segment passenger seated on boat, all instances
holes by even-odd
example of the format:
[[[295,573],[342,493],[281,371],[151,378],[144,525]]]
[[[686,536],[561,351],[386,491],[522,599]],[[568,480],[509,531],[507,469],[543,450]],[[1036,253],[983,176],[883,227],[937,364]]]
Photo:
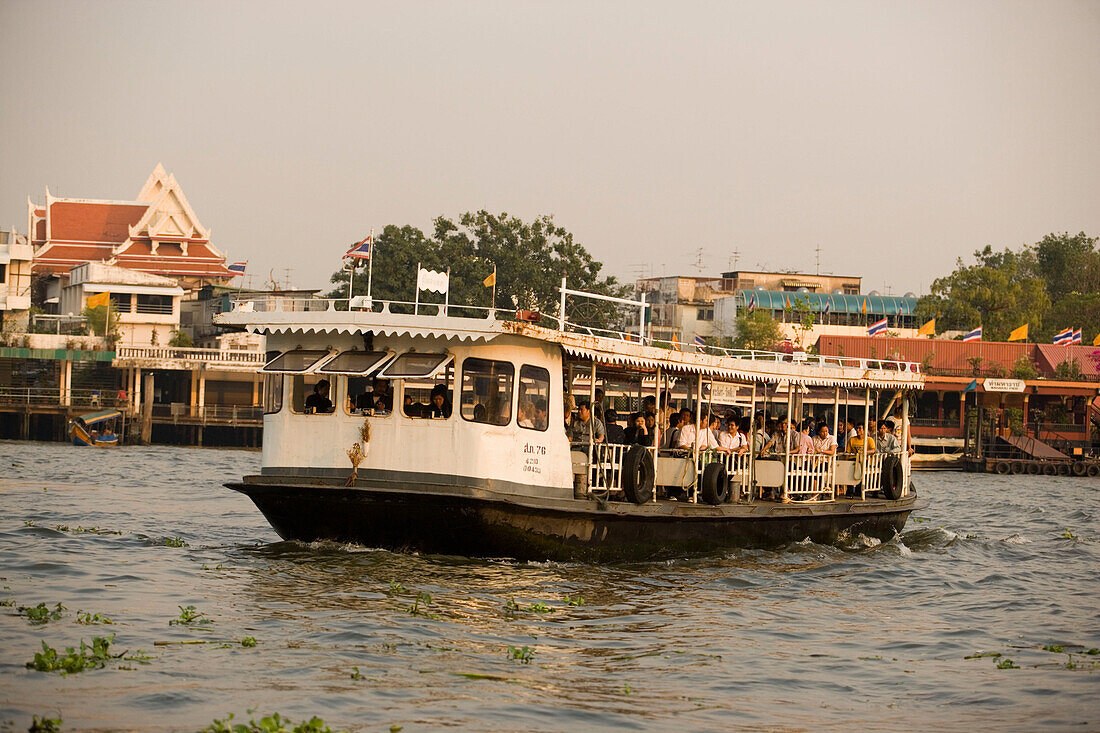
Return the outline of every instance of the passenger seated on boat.
[[[747,441],[744,435],[739,431],[737,421],[731,419],[727,422],[726,429],[720,432],[718,438],[718,449],[723,452],[733,454],[740,454],[745,453],[748,449]]]
[[[710,423],[710,416],[704,410],[701,414],[697,425],[689,422],[681,427],[675,448],[691,450],[694,445],[700,450],[716,449],[718,445],[709,427]]]
[[[521,427],[531,429],[535,429],[534,418],[535,407],[533,402],[525,399],[521,399],[517,407],[517,424]]]
[[[536,430],[542,431],[546,430],[549,422],[548,413],[548,408],[547,399],[540,398],[535,401],[535,410],[533,423]]]
[[[625,431],[624,437],[627,444],[633,445],[635,444],[650,447],[653,443],[653,437],[652,426],[648,423],[655,420],[655,416],[651,414],[635,413],[631,419],[631,424]]]
[[[760,457],[764,447],[771,439],[771,434],[774,430],[774,420],[768,419],[762,414],[756,416],[756,427],[753,432],[751,441],[753,454]]]
[[[564,426],[567,436],[571,435],[573,424],[576,420],[574,413],[575,405],[575,399],[572,394],[568,393],[564,395],[563,403],[564,421]]]
[[[609,408],[605,410],[604,417],[605,430],[607,435],[607,442],[614,444],[626,444],[625,431],[623,427],[618,424],[618,417],[617,412],[613,409]]]
[[[775,454],[782,455],[786,452],[786,446],[789,446],[792,453],[798,444],[794,442],[797,438],[792,429],[793,427],[789,420],[784,419],[776,420],[774,428],[770,433],[770,438],[761,451],[761,457]]]
[[[812,419],[806,418],[801,424],[796,437],[797,441],[793,447],[792,452],[798,455],[810,455],[814,453],[814,445],[811,433],[815,424]]]
[[[824,455],[836,455],[838,446],[836,439],[829,434],[829,428],[827,423],[823,422],[818,425],[816,433],[812,440],[814,453]]]
[[[599,444],[606,442],[606,432],[604,424],[592,414],[591,408],[588,402],[584,401],[578,405],[577,419],[574,420],[571,427],[570,440],[574,443],[586,444],[591,442]]]
[[[652,414],[656,415],[657,411],[656,406],[656,397],[652,395],[648,395],[643,399],[641,412],[644,414]]]
[[[425,418],[440,419],[450,418],[452,411],[452,407],[450,402],[447,398],[447,386],[442,384],[438,384],[431,390],[431,400],[429,404],[422,414]]]
[[[485,405],[479,403],[473,407],[473,421],[483,423],[488,422],[488,414]]]
[[[376,411],[387,412],[392,412],[392,390],[388,379],[376,377],[373,381],[372,386],[372,396],[373,406]]]
[[[884,420],[878,422],[879,435],[877,443],[877,450],[888,455],[900,455],[902,451],[901,445],[896,436],[892,432],[890,423]]]
[[[333,411],[333,405],[328,396],[329,392],[330,384],[328,380],[322,379],[314,385],[313,391],[306,399],[305,404],[306,412],[315,414],[330,413]]]
[[[846,453],[853,456],[858,455],[868,455],[876,452],[876,444],[874,438],[865,435],[864,425],[858,424],[854,427],[855,435],[846,441]]]
[[[668,424],[666,429],[662,432],[662,436],[660,448],[663,449],[675,448],[682,425],[681,413],[675,412],[670,415]]]
[[[409,417],[421,417],[422,415],[423,406],[418,403],[414,403],[411,396],[406,394],[403,400],[403,414]]]

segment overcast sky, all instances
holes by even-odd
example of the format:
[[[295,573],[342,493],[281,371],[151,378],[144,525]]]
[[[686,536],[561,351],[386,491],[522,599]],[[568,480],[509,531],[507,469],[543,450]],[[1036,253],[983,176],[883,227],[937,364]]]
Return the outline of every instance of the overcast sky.
[[[696,273],[700,247],[706,275],[729,269],[739,251],[739,266],[815,271],[818,246],[822,271],[864,275],[866,290],[921,291],[979,246],[1017,247],[1055,231],[1100,233],[1100,2],[567,2],[305,3],[183,2],[57,2],[0,0],[0,226],[26,229],[25,197],[41,202],[47,185],[55,196],[132,199],[158,161],[176,176],[216,245],[255,274],[290,267],[296,286],[324,287],[347,244],[391,222],[430,228],[433,217],[483,208],[528,219],[549,212],[617,276]]]

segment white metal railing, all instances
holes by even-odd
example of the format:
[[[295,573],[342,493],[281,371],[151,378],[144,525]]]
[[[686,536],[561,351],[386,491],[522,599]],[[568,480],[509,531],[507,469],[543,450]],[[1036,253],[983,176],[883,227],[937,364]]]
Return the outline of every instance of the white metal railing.
[[[170,360],[187,361],[199,361],[211,363],[229,363],[254,366],[260,366],[265,363],[265,352],[253,349],[219,349],[172,347],[141,347],[119,346],[116,349],[116,359]]]
[[[596,328],[561,320],[547,313],[540,313],[540,320],[554,323],[559,330],[582,334],[618,342],[627,341],[648,345],[672,348],[686,352],[768,362],[791,362],[808,365],[829,366],[917,374],[921,373],[921,364],[901,360],[819,355],[801,352],[791,353],[758,350],[725,348],[711,345],[674,345],[667,341],[641,335],[634,331]],[[276,296],[241,296],[230,296],[236,312],[315,312],[349,310],[349,300],[345,298],[284,298]],[[517,311],[481,306],[448,304],[433,304],[383,300],[375,298],[365,307],[356,306],[356,310],[389,313],[395,305],[401,309],[419,308],[421,313],[434,307],[437,315],[474,313],[476,318],[516,317]],[[357,296],[357,303],[368,302]],[[632,302],[637,307],[641,302]]]
[[[593,458],[590,470],[590,487],[594,489],[605,489],[613,491],[622,491],[622,464],[626,451],[633,446],[628,445],[603,443],[593,445]]]
[[[888,454],[884,453],[874,453],[863,457],[862,463],[861,488],[861,497],[865,499],[868,492],[882,491],[882,469],[884,460]],[[910,493],[910,484],[911,464],[909,454],[903,453],[899,455],[895,453],[902,462],[902,485],[901,496],[906,498]]]
[[[823,454],[788,454],[785,461],[785,494],[791,501],[816,501],[833,500],[835,496],[834,478],[835,456]]]
[[[732,494],[734,500],[740,500],[750,488],[751,478],[749,456],[748,452],[739,454],[709,450],[699,454],[696,461],[696,481],[692,491],[692,502],[698,502],[698,488],[701,484],[703,471],[708,464],[718,462],[725,467]]]

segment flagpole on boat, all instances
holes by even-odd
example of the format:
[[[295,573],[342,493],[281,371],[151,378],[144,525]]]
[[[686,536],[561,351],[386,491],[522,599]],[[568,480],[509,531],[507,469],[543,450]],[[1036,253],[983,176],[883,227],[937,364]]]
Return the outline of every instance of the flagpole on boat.
[[[368,260],[368,279],[367,300],[372,303],[371,297],[372,289],[373,255],[373,226],[370,230],[370,250]]]
[[[350,302],[353,295],[353,285],[355,265],[354,257],[350,259],[345,256],[344,258],[345,264],[350,265],[349,276],[349,286],[348,291],[349,309],[350,311]]]

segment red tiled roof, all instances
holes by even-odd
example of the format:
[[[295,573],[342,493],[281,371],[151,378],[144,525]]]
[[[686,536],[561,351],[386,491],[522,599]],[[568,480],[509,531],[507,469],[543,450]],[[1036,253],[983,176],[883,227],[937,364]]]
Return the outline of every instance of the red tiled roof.
[[[1100,370],[1097,365],[1100,360],[1100,347],[1080,345],[1067,346],[1050,344],[1036,344],[1036,360],[1041,371],[1053,372],[1058,365],[1066,361],[1076,360],[1080,367],[1081,374],[1085,376],[1096,377],[1100,376]]]
[[[52,241],[105,242],[118,244],[126,241],[129,235],[129,227],[138,223],[148,208],[148,204],[126,204],[87,202],[54,201],[49,207],[50,237]]]

